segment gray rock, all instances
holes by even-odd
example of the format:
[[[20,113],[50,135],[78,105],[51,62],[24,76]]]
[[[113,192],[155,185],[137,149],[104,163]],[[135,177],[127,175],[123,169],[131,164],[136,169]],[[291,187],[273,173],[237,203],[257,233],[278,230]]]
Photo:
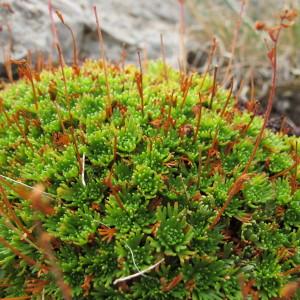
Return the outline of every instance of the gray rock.
[[[75,33],[81,59],[99,57],[99,47],[95,19],[92,7],[96,4],[100,17],[106,49],[106,55],[110,61],[120,61],[122,49],[125,47],[127,54],[127,62],[133,63],[137,62],[137,48],[146,49],[147,57],[152,59],[161,57],[160,42],[160,33],[164,35],[166,57],[169,63],[177,66],[179,38],[178,29],[179,8],[177,0],[90,0],[52,0],[53,8],[59,10],[63,15],[66,23],[70,25]],[[53,45],[53,37],[51,33],[51,25],[47,0],[7,0],[5,5],[0,6],[0,24],[2,28],[0,35],[1,51],[6,54],[11,52],[11,58],[18,59],[25,57],[29,50],[33,53],[41,52],[47,55],[51,52],[57,59],[57,52]],[[72,41],[70,33],[54,13],[54,19],[66,62],[72,60]],[[0,63],[3,67],[4,55],[0,53]]]

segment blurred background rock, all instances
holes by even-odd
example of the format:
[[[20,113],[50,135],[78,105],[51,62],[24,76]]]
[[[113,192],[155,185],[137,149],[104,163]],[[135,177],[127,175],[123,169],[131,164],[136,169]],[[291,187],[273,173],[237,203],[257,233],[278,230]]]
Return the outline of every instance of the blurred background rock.
[[[238,27],[236,23],[241,22],[232,65],[232,70],[235,80],[235,89],[242,103],[249,98],[252,79],[255,84],[255,96],[263,102],[267,95],[270,79],[270,67],[266,54],[266,47],[263,34],[255,31],[254,25],[257,20],[262,20],[273,25],[284,8],[294,8],[299,10],[300,0],[246,0],[241,14],[242,0],[185,0],[185,16],[186,28],[185,35],[186,59],[189,69],[201,72],[206,68],[208,54],[210,50],[212,38],[215,37],[217,42],[217,52],[211,65],[219,65],[218,75],[221,82],[232,57],[232,44]],[[160,33],[163,35],[167,63],[178,66],[179,48],[179,0],[52,0],[53,10],[58,9],[63,15],[66,23],[71,26],[76,36],[80,59],[99,57],[98,39],[92,6],[97,5],[104,37],[107,57],[110,61],[117,62],[122,61],[122,53],[126,53],[126,62],[137,63],[137,48],[142,49],[147,58],[154,59],[161,57]],[[0,72],[3,79],[6,75],[5,68],[10,58],[17,59],[25,58],[30,53],[33,60],[43,56],[47,58],[50,52],[55,60],[56,52],[53,46],[53,38],[49,13],[48,0],[10,0],[0,2]],[[299,19],[292,28],[285,31],[279,45],[279,76],[277,94],[274,110],[275,126],[279,124],[281,115],[285,115],[287,122],[295,133],[299,133],[300,119],[300,29]],[[66,62],[72,62],[72,39],[68,30],[54,14],[54,20]]]
[[[176,0],[100,0],[52,0],[53,10],[59,10],[64,17],[65,21],[74,31],[79,49],[79,55],[81,59],[99,57],[99,47],[95,19],[92,7],[96,4],[101,20],[101,25],[104,35],[107,56],[110,61],[120,61],[122,49],[126,48],[127,62],[137,62],[137,48],[146,49],[149,58],[160,58],[160,32],[164,36],[167,58],[175,64],[177,59],[178,39],[177,25],[178,19],[178,5]],[[1,22],[2,26],[1,39],[2,47],[6,48],[11,47],[11,57],[18,59],[26,56],[29,50],[33,53],[41,52],[45,54],[51,52],[53,41],[51,30],[48,2],[47,0],[12,0],[2,2],[1,13]],[[72,41],[70,33],[54,13],[53,17],[66,61],[72,61]],[[0,62],[4,63],[4,56]]]

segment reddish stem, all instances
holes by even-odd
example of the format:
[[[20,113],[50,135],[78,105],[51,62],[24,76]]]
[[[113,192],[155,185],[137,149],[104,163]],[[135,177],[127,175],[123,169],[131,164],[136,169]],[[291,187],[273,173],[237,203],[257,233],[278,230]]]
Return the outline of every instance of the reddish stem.
[[[37,265],[37,262],[28,256],[19,251],[18,249],[14,247],[3,238],[0,235],[0,243],[5,247],[9,249],[17,256],[23,259],[28,265],[33,266]]]
[[[184,36],[185,34],[185,27],[184,8],[184,0],[178,0],[179,2],[179,11],[180,15],[179,26],[180,39],[179,43],[180,49],[180,67],[183,74],[185,75],[187,70],[186,69],[186,56]]]
[[[141,101],[141,106],[142,116],[144,116],[144,101],[143,84],[143,72],[141,60],[140,51],[137,52],[138,56],[138,60],[140,69],[140,72],[136,74],[136,80],[137,86]]]
[[[268,53],[268,56],[270,60],[272,68],[272,75],[271,86],[268,99],[267,107],[264,118],[263,124],[258,135],[251,155],[242,173],[236,180],[231,187],[229,191],[227,199],[222,207],[219,211],[216,217],[212,223],[209,227],[209,231],[213,229],[219,221],[222,215],[230,203],[233,197],[242,189],[243,183],[249,179],[249,175],[247,174],[256,154],[261,141],[271,113],[274,98],[276,89],[277,71],[277,46],[280,33],[283,26],[283,19],[282,17],[280,25],[276,30],[272,35],[270,34],[271,39],[273,43],[273,47],[271,49]]]
[[[110,87],[108,79],[108,75],[107,64],[106,60],[104,44],[103,37],[100,25],[100,22],[98,17],[97,8],[96,6],[93,7],[95,18],[96,18],[97,32],[98,36],[100,53],[103,64],[104,70],[105,79],[106,85],[106,89],[107,93],[108,101],[107,105],[106,110],[107,117],[110,117],[112,114],[112,102],[111,98]]]
[[[73,62],[75,67],[78,67],[78,54],[76,40],[74,33],[71,27],[67,24],[65,22],[62,15],[59,11],[56,10],[56,13],[59,18],[64,26],[70,31],[72,39],[73,47]]]
[[[202,104],[200,94],[199,96],[200,101],[199,104],[199,111],[197,113],[197,119],[196,128],[193,140],[194,144],[195,143],[197,139],[200,127],[200,123],[202,115]]]
[[[166,61],[165,47],[164,44],[163,36],[164,35],[160,34],[160,39],[161,49],[162,61],[163,59],[164,75],[165,79],[168,83],[168,75]]]
[[[203,77],[200,87],[201,90],[202,88],[204,83],[210,68],[214,54],[216,50],[217,46],[216,38],[214,37],[213,37],[211,46],[208,56],[207,62],[207,66],[204,74]]]
[[[82,171],[82,164],[78,146],[77,141],[75,137],[74,129],[73,124],[73,117],[71,111],[69,96],[67,90],[67,83],[65,74],[64,69],[64,62],[61,48],[58,42],[57,47],[57,48],[59,55],[59,60],[63,78],[64,86],[65,98],[66,98],[69,115],[71,124],[70,129],[71,136],[72,138],[75,151],[77,160],[79,167],[79,172],[81,175]]]
[[[230,86],[229,94],[228,95],[226,101],[222,110],[220,114],[220,117],[223,117],[225,113],[227,107],[229,103],[230,99],[232,95],[233,89],[233,79],[231,79]]]
[[[213,83],[213,85],[211,95],[209,106],[210,109],[212,109],[212,106],[214,98],[216,94],[216,83],[217,85],[216,80],[218,67],[216,65],[214,68]]]

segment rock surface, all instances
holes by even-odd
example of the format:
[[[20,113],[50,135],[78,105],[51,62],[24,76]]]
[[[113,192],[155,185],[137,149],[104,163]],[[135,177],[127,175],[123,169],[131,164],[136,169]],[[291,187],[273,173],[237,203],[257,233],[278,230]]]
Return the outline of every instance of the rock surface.
[[[176,65],[178,56],[178,27],[179,9],[177,0],[138,0],[75,0],[52,0],[53,10],[57,9],[63,14],[65,22],[70,25],[75,33],[81,59],[88,57],[94,58],[99,57],[99,49],[95,19],[92,7],[96,5],[99,13],[106,47],[106,54],[109,60],[119,61],[124,47],[127,53],[127,62],[137,62],[137,48],[146,49],[147,58],[160,58],[160,33],[164,36],[166,55],[169,63]],[[1,28],[0,37],[2,52],[0,56],[0,62],[2,66],[8,53],[11,52],[11,58],[18,59],[25,57],[30,49],[31,53],[41,52],[47,54],[52,52],[55,56],[56,52],[53,48],[53,36],[51,32],[51,21],[47,0],[10,0],[0,4],[0,22]],[[69,32],[54,13],[53,17],[64,53],[66,61],[70,61],[72,57],[72,40]]]

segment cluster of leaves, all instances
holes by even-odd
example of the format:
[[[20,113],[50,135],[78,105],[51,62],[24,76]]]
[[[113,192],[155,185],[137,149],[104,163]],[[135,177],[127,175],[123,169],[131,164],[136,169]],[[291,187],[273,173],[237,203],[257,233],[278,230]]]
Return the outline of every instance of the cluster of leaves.
[[[184,75],[160,62],[150,63],[142,74],[134,67],[105,66],[102,62],[89,62],[78,69],[67,67],[62,70],[44,71],[32,80],[22,80],[1,92],[0,137],[0,178],[2,203],[0,213],[0,267],[1,297],[35,296],[43,293],[45,299],[63,299],[63,290],[59,277],[71,288],[73,299],[234,299],[249,297],[267,299],[277,298],[283,285],[296,280],[300,262],[300,190],[298,186],[300,175],[297,166],[299,159],[298,138],[266,130],[240,189],[234,194],[230,192],[244,171],[264,120],[250,110],[240,111],[230,92],[218,87],[208,75]],[[145,274],[113,284],[115,280],[151,267],[159,261],[160,265]],[[47,189],[35,198],[36,190],[30,190],[39,183]],[[216,223],[216,217],[227,201],[228,205]],[[43,233],[49,235],[47,250],[42,238]]]

